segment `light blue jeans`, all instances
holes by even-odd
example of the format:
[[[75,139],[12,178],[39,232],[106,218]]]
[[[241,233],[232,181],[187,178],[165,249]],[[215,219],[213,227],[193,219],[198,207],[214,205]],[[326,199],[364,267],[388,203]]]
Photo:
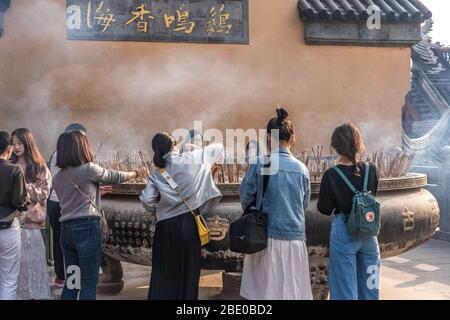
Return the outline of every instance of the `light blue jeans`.
[[[331,300],[379,300],[380,266],[380,254],[377,237],[375,237],[365,240],[356,241],[352,240],[347,231],[343,214],[339,214],[333,219],[330,237],[329,284]]]

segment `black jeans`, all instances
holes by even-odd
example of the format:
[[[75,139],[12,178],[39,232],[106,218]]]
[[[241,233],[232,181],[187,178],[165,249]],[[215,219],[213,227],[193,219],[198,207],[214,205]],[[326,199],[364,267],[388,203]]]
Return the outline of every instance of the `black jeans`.
[[[48,200],[47,203],[47,213],[53,234],[53,249],[54,265],[56,276],[59,279],[64,280],[65,278],[64,266],[63,255],[60,243],[61,233],[61,225],[59,221],[61,209],[59,203],[54,201]]]

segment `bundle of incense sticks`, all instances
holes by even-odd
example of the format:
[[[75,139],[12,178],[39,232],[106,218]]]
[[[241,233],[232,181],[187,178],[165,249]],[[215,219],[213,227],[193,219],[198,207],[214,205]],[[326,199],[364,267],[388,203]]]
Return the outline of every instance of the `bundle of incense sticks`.
[[[99,165],[105,168],[120,171],[124,171],[128,172],[142,168],[146,168],[147,176],[136,178],[128,183],[147,183],[148,177],[151,173],[151,162],[145,160],[146,157],[142,151],[134,152],[122,151],[118,151],[110,152],[102,155],[98,162]]]
[[[392,148],[388,149],[380,149],[375,151],[364,160],[374,163],[377,167],[380,178],[389,178],[405,176],[408,172],[415,157],[415,154],[406,152],[407,151],[397,148]]]
[[[227,183],[239,183],[245,174],[246,170],[246,166],[241,164],[233,163],[229,164],[217,164],[212,167],[212,174],[215,182],[220,184]]]
[[[377,166],[380,178],[389,178],[405,176],[410,168],[415,155],[397,148],[380,149],[373,152],[363,159],[373,163]],[[145,168],[149,176],[152,170],[152,163],[144,152],[140,151],[135,152],[115,151],[109,153],[103,154],[103,159],[98,161],[100,165],[106,168],[123,171],[131,171],[140,168]],[[327,169],[334,167],[336,156],[323,156],[324,145],[315,145],[309,152],[305,151],[292,154],[306,165],[310,173],[311,181],[319,182]],[[240,183],[248,169],[249,165],[234,163],[228,163],[226,164],[216,164],[212,166],[212,174],[215,182],[219,184],[234,183]],[[130,182],[131,183],[146,183],[148,177],[143,177]]]
[[[311,148],[314,162],[314,164],[311,169],[310,172],[311,177],[316,181],[320,181],[321,178],[324,172],[321,170],[323,147],[323,145],[315,145],[317,146]]]

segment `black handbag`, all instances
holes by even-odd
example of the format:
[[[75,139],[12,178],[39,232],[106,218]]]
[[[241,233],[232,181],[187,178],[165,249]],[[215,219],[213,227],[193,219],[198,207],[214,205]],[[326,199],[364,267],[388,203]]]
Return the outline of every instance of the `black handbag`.
[[[256,253],[267,248],[267,216],[263,211],[263,200],[267,187],[268,181],[270,176],[266,173],[263,177],[263,191],[260,208],[253,208],[256,204],[256,199],[245,209],[243,215],[232,223],[230,227],[230,250],[237,253],[250,254]],[[270,163],[263,166],[266,168],[270,167]]]

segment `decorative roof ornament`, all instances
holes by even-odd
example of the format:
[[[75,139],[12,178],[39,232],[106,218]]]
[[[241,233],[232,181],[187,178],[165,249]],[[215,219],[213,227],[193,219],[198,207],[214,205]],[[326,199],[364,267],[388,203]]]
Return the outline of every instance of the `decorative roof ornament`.
[[[413,111],[418,115],[411,126],[405,132],[405,126],[403,132],[403,145],[408,149],[419,153],[419,157],[425,159],[431,159],[433,154],[440,154],[441,148],[450,144],[446,137],[450,132],[450,92],[449,88],[450,80],[450,49],[441,45],[439,42],[433,42],[431,31],[433,31],[433,20],[427,19],[421,27],[421,34],[422,40],[412,47],[412,59],[413,63],[412,74],[412,89],[408,95],[411,99],[410,106],[405,104],[404,111],[406,107],[414,109]],[[420,132],[422,125],[429,129],[423,133]]]
[[[423,41],[431,43],[432,39],[430,32],[434,30],[433,29],[434,22],[432,18],[425,20],[424,24],[422,25],[421,30],[422,39]]]
[[[433,25],[434,23],[432,19],[427,19],[421,27],[421,33],[422,41],[412,47],[413,51],[423,60],[425,65],[429,67],[424,70],[425,73],[431,75],[436,75],[442,72],[447,70],[437,55],[435,50],[440,50],[442,47],[439,42],[433,43],[432,38],[430,34],[433,29]]]

